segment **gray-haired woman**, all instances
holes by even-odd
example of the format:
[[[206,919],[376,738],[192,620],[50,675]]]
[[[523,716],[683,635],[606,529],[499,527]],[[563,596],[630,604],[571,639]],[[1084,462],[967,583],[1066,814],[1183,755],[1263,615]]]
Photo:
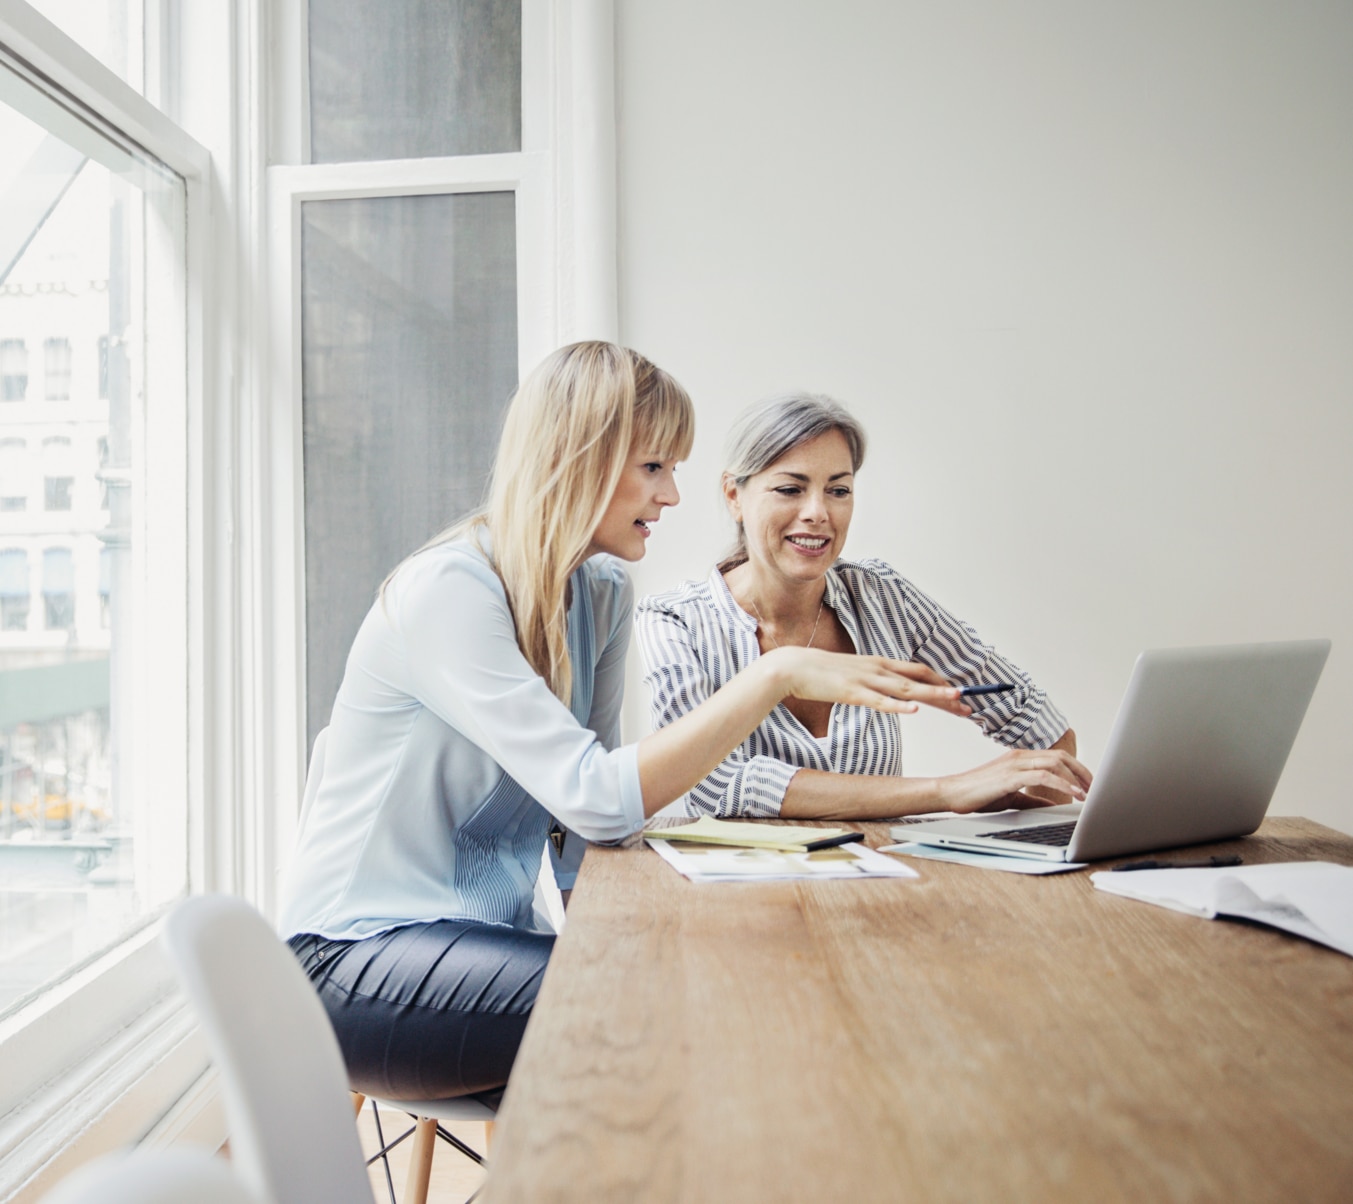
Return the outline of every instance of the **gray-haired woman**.
[[[881,560],[841,560],[852,515],[855,475],[863,463],[866,440],[860,424],[842,405],[824,396],[802,393],[772,399],[748,411],[734,428],[723,483],[724,498],[738,529],[737,545],[706,579],[643,599],[636,613],[636,627],[647,668],[655,728],[672,723],[715,693],[739,671],[773,649],[795,646],[893,658],[927,666],[936,685],[1012,684],[1011,691],[969,697],[973,720],[1008,752],[981,766],[949,777],[903,778],[898,717],[852,706],[787,697],[746,740],[686,796],[687,811],[725,816],[872,818],[936,811],[1038,806],[1083,797],[1092,775],[1075,758],[1075,734],[1046,694],[972,630]]]

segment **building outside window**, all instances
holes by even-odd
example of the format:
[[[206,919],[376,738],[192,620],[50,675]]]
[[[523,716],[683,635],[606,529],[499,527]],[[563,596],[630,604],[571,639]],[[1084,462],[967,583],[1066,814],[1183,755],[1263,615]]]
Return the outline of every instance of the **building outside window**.
[[[27,630],[31,598],[27,552],[19,547],[0,550],[0,630],[8,632]]]
[[[72,347],[69,337],[60,336],[48,338],[44,341],[44,380],[45,396],[47,400],[70,400],[71,393]]]
[[[28,374],[26,344],[22,339],[6,338],[0,340],[0,401],[20,401],[26,398]]]

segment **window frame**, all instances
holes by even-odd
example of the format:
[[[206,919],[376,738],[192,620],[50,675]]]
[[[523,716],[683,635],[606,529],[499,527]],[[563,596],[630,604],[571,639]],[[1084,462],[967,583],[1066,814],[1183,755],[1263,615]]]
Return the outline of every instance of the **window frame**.
[[[20,1190],[41,1192],[74,1165],[99,1152],[145,1134],[147,1115],[163,1116],[165,1093],[172,1102],[207,1070],[206,1052],[157,943],[159,918],[151,916],[117,945],[0,1022],[0,1197]],[[154,440],[182,469],[175,481],[151,483],[151,504],[162,502],[161,485],[188,502],[183,548],[171,549],[157,571],[189,582],[166,639],[182,641],[189,684],[201,680],[204,646],[202,576],[192,574],[217,518],[203,502],[201,483],[208,455],[201,433],[207,397],[208,330],[221,316],[203,281],[212,246],[211,159],[206,149],[126,83],[21,0],[0,0],[0,52],[26,76],[98,132],[142,148],[183,179],[185,212],[183,301],[185,326],[182,363],[171,366],[185,388],[183,411]],[[207,818],[203,747],[208,721],[223,702],[186,687],[187,697],[161,700],[178,715],[165,743],[176,746],[171,774],[183,783],[189,838],[188,877],[191,890],[212,887],[203,846]]]
[[[616,252],[614,10],[611,0],[561,6],[546,0],[522,0],[522,150],[510,153],[308,164],[305,2],[293,0],[279,14],[273,31],[278,60],[303,64],[290,80],[277,80],[280,103],[274,115],[274,147],[291,160],[267,169],[270,312],[274,318],[267,393],[276,400],[269,426],[270,525],[274,671],[267,693],[277,742],[274,780],[289,787],[270,834],[283,866],[294,842],[306,761],[305,562],[301,355],[301,205],[312,201],[511,190],[516,196],[518,369],[524,375],[557,345],[585,338],[616,339],[618,323]],[[265,912],[275,914],[275,891],[269,890]]]

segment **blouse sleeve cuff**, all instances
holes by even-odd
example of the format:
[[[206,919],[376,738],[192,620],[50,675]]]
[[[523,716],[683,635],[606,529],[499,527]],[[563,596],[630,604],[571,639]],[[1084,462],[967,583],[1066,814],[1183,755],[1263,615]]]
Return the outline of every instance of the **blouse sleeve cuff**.
[[[755,756],[745,765],[728,792],[729,814],[765,818],[778,818],[783,800],[791,780],[800,767],[771,757]]]
[[[622,814],[627,827],[627,835],[639,831],[643,826],[645,818],[638,764],[638,743],[624,744],[610,755],[616,756]]]
[[[1023,709],[1008,723],[991,734],[997,741],[1011,748],[1038,749],[1051,747],[1069,730],[1069,724],[1061,712],[1047,696],[1043,695],[1038,704]]]

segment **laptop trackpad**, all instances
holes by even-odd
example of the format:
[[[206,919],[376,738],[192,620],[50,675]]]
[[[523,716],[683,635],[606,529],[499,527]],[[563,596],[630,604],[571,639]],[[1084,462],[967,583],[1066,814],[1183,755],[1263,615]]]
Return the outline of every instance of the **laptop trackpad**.
[[[1080,814],[1084,804],[1078,802],[1057,806],[1000,812],[992,814],[972,813],[961,818],[981,823],[984,830],[1015,829],[1038,826],[1051,823],[1063,823],[1075,820]]]

